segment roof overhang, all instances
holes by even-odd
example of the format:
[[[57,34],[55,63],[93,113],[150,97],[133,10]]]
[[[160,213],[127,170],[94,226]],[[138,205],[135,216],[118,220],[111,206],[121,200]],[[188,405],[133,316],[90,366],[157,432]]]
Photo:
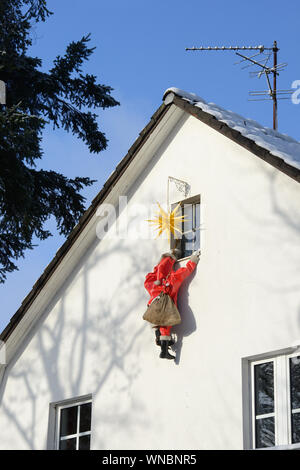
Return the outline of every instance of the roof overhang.
[[[170,89],[166,91],[163,97],[165,105],[173,104],[177,106],[187,113],[193,116],[230,139],[248,150],[255,155],[287,175],[299,183],[300,181],[300,169],[297,168],[285,162],[284,159],[274,155],[266,149],[258,145],[252,140],[244,136],[238,131],[232,128],[227,124],[219,120],[214,116],[202,110],[200,107],[196,106]]]

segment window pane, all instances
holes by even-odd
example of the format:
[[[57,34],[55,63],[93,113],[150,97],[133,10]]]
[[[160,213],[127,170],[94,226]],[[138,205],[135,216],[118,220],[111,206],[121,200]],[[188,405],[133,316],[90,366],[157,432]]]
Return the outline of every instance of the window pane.
[[[77,414],[78,406],[72,406],[74,407],[63,408],[61,411],[60,432],[60,437],[66,436],[69,435],[76,434],[77,430]]]
[[[182,245],[183,257],[189,256],[196,250],[200,248],[200,204],[198,203],[196,204],[185,204],[183,207],[183,214],[186,218],[183,224],[183,230],[184,234],[182,238]]]
[[[300,356],[296,356],[289,359],[290,367],[290,373],[291,393],[291,405],[292,409],[299,409],[300,407]]]
[[[254,366],[255,382],[255,414],[258,415],[270,413],[274,412],[274,387],[273,366],[273,362],[266,362],[268,363],[259,364]]]
[[[292,414],[292,443],[295,443],[300,442],[300,413],[296,413]]]
[[[86,432],[91,430],[91,403],[86,403],[88,404],[81,405],[80,408],[80,428],[79,426],[80,433],[82,432]]]
[[[62,450],[76,450],[76,438],[70,438],[72,439],[61,440],[60,442],[59,449]]]
[[[256,422],[256,448],[260,448],[274,446],[275,444],[275,434],[274,417],[270,418],[257,419]]]
[[[189,256],[193,251],[194,241],[193,222],[193,208],[191,204],[185,204],[183,208],[183,215],[185,215],[185,219],[183,225],[183,230],[184,234],[182,239],[184,256]]]
[[[195,207],[196,215],[195,220],[196,224],[195,228],[196,230],[195,235],[195,239],[194,250],[198,250],[200,247],[200,204],[196,204]]]
[[[191,230],[193,226],[193,211],[192,204],[184,204],[183,207],[183,215],[187,216],[185,217],[184,226],[185,230]]]
[[[86,435],[79,438],[79,450],[90,450],[90,435]]]

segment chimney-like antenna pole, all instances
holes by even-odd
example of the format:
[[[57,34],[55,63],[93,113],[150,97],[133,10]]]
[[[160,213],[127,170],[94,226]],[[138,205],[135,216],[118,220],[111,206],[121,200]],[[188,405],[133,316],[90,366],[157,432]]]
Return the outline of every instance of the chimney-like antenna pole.
[[[273,48],[273,65],[274,69],[273,76],[273,129],[276,130],[278,129],[278,124],[277,105],[277,74],[276,70],[277,66],[277,54],[278,50],[277,45],[277,41],[274,41]]]

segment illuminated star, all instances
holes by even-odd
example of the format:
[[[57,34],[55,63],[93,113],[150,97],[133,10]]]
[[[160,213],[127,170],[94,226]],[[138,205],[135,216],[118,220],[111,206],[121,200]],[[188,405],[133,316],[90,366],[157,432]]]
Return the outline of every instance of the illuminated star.
[[[159,210],[154,219],[147,220],[150,224],[155,226],[156,230],[158,230],[158,234],[156,238],[158,238],[165,230],[169,241],[171,233],[174,237],[176,232],[183,234],[181,229],[182,223],[185,219],[186,215],[177,215],[179,210],[181,210],[180,203],[175,207],[173,211],[168,210],[167,212],[162,208],[158,202],[157,202]]]

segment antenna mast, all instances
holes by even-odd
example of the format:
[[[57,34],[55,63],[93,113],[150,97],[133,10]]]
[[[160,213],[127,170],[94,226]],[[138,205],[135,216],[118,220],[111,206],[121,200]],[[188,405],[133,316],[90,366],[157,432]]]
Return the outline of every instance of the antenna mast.
[[[289,94],[293,92],[290,90],[277,90],[277,76],[279,73],[287,64],[277,64],[277,56],[278,50],[277,43],[275,40],[272,47],[266,47],[262,45],[256,46],[234,46],[198,47],[186,48],[186,51],[223,51],[228,50],[232,51],[249,50],[258,51],[258,54],[249,57],[237,52],[234,53],[242,58],[242,62],[246,61],[250,62],[250,65],[256,65],[261,68],[259,71],[254,73],[260,78],[263,73],[266,77],[268,87],[268,91],[252,92],[248,93],[252,96],[260,96],[260,98],[251,101],[266,100],[273,100],[273,129],[277,131],[278,125],[278,112],[277,108],[278,94]],[[271,52],[267,53],[267,58],[263,64],[252,58],[264,53],[266,51],[273,51]],[[273,52],[273,67],[269,67],[266,65],[272,53]],[[269,78],[269,74],[273,74],[273,88]],[[284,100],[288,98],[280,98]]]
[[[276,73],[277,65],[277,54],[278,50],[277,46],[277,42],[278,41],[274,40],[273,47],[273,70],[274,68],[273,77],[273,93],[272,97],[273,101],[273,129],[276,130],[278,129],[278,124],[277,103],[277,71]]]

